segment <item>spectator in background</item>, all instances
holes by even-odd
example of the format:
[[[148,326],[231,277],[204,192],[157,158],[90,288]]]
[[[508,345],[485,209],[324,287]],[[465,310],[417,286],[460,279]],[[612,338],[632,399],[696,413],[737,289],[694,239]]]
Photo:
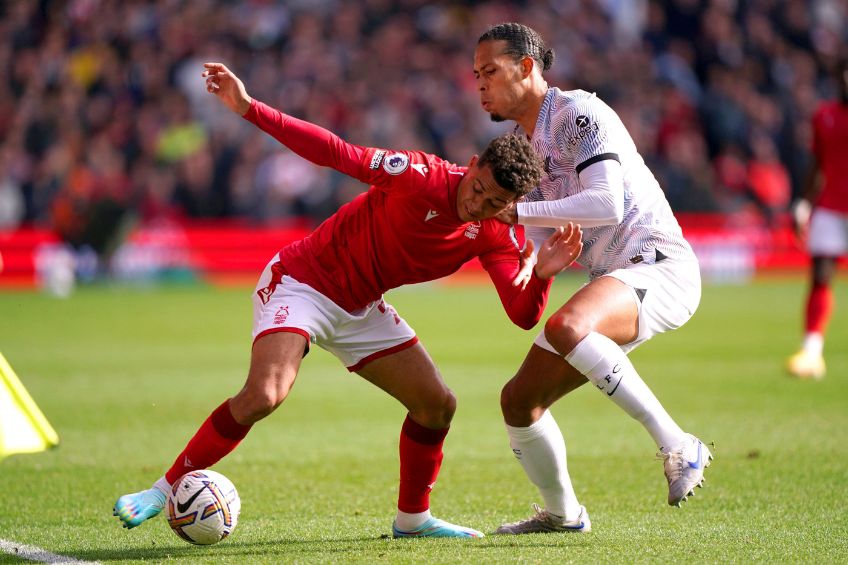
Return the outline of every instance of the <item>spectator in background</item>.
[[[752,156],[748,163],[747,176],[752,196],[759,206],[769,225],[775,225],[777,214],[786,210],[791,198],[791,189],[789,175],[780,161],[776,145],[769,136],[760,130],[756,130],[752,133],[749,145],[751,149]]]
[[[652,169],[663,175],[671,206],[680,211],[721,211],[765,226],[768,218],[748,200],[727,197],[737,189],[723,185],[717,165],[732,146],[746,149],[737,155],[750,188],[747,172],[754,155],[746,151],[755,131],[766,132],[795,187],[800,185],[808,159],[809,120],[818,99],[827,95],[825,76],[840,45],[848,43],[847,6],[833,0],[753,0],[745,3],[716,0],[582,0],[578,2],[528,0],[519,6],[493,1],[434,3],[418,0],[367,2],[274,2],[209,0],[205,2],[74,0],[0,2],[0,74],[0,145],[15,155],[14,183],[23,201],[22,221],[50,226],[55,195],[67,192],[80,155],[89,155],[104,138],[121,158],[121,201],[145,222],[178,222],[186,218],[238,218],[255,222],[283,222],[304,214],[315,224],[349,197],[349,183],[331,172],[328,193],[293,194],[262,171],[275,151],[267,141],[247,150],[256,137],[234,117],[216,114],[210,101],[197,96],[195,69],[199,58],[217,57],[241,68],[257,95],[364,145],[401,145],[441,154],[456,161],[505,129],[479,117],[475,86],[466,66],[471,54],[462,38],[494,23],[519,19],[551,40],[551,47],[563,55],[549,80],[596,92],[621,116]],[[680,125],[671,121],[682,107],[688,112]],[[378,93],[364,88],[369,82],[383,85]]]
[[[813,118],[813,159],[802,196],[793,206],[793,216],[799,239],[805,242],[812,258],[811,283],[805,310],[805,332],[801,349],[787,360],[787,371],[796,377],[819,379],[825,377],[826,367],[823,356],[824,335],[835,304],[831,287],[837,259],[848,254],[848,141],[848,57],[839,62],[835,72],[839,90],[839,99],[821,104]]]
[[[25,202],[24,202],[20,179],[22,172],[20,168],[21,163],[16,163],[16,154],[11,147],[0,147],[0,231],[15,229],[20,223],[23,218]]]
[[[107,269],[112,255],[116,250],[125,232],[124,223],[130,216],[128,212],[128,198],[130,181],[125,172],[124,158],[103,134],[92,140],[88,155],[76,155],[66,178],[50,205],[53,225],[59,236],[76,251],[86,254],[94,253],[99,266],[84,274],[82,278],[93,278],[99,270]]]

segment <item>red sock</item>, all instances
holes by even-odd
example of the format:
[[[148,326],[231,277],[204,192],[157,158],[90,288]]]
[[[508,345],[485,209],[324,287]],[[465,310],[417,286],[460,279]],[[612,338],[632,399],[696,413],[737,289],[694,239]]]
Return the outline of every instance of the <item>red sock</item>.
[[[828,323],[833,309],[834,302],[832,290],[829,285],[815,284],[811,289],[808,298],[806,312],[806,332],[810,333],[814,332],[824,335]]]
[[[429,496],[438,475],[443,457],[442,449],[445,437],[448,432],[448,428],[436,430],[426,428],[416,423],[408,415],[403,425],[400,438],[400,485],[398,507],[400,511],[408,513],[418,513],[429,509]]]
[[[165,475],[167,481],[172,484],[184,474],[193,470],[209,468],[232,451],[247,434],[251,427],[240,424],[234,419],[229,407],[229,399],[214,410],[211,415],[207,418]]]

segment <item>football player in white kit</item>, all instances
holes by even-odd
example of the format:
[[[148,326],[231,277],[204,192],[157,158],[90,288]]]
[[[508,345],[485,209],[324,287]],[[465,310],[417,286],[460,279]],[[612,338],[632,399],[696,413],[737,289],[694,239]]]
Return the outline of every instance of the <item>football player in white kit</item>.
[[[502,389],[501,404],[512,450],[541,494],[545,506],[533,505],[535,513],[526,520],[502,525],[495,533],[510,534],[565,531],[584,532],[592,529],[586,508],[579,503],[569,477],[563,435],[548,409],[554,402],[588,381],[646,428],[658,447],[669,486],[668,503],[677,507],[701,485],[712,454],[698,438],[685,432],[666,411],[628,359],[627,353],[655,335],[681,326],[695,313],[701,294],[699,265],[654,177],[646,165],[617,114],[593,94],[581,90],[565,91],[548,86],[542,75],[555,58],[536,31],[517,22],[493,26],[479,38],[473,63],[482,106],[495,121],[514,120],[544,160],[546,172],[539,187],[501,219],[525,225],[527,236],[538,244],[551,230],[570,221],[582,225],[584,249],[577,261],[587,269],[590,280],[550,317],[515,376]]]

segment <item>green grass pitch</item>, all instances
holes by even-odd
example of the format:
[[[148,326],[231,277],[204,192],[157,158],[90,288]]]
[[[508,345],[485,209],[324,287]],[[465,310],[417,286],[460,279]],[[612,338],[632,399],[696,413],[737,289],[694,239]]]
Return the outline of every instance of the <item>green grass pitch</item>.
[[[699,312],[685,328],[650,341],[631,355],[636,367],[681,425],[716,446],[705,487],[681,509],[667,507],[665,479],[649,435],[589,385],[556,404],[553,411],[567,439],[570,471],[578,494],[590,513],[595,531],[587,535],[489,536],[482,540],[389,540],[397,487],[397,442],[404,411],[396,401],[345,370],[333,357],[316,348],[309,354],[290,397],[277,412],[257,426],[235,452],[215,467],[238,485],[243,505],[239,526],[231,537],[214,547],[194,548],[174,536],[161,516],[130,532],[120,528],[110,509],[118,495],[147,487],[163,472],[209,412],[243,384],[250,345],[250,290],[195,286],[152,290],[117,288],[85,289],[66,301],[20,291],[0,294],[0,348],[62,438],[61,447],[46,453],[12,456],[0,462],[0,539],[39,547],[53,553],[106,563],[181,561],[195,563],[415,563],[848,562],[848,524],[845,489],[848,469],[848,287],[844,277],[836,283],[837,308],[826,348],[829,375],[822,382],[800,382],[783,375],[783,361],[799,344],[802,279],[765,280],[742,286],[706,286]],[[394,291],[388,298],[416,330],[458,397],[458,410],[446,444],[446,458],[432,499],[434,515],[491,533],[500,523],[528,516],[531,502],[541,502],[510,452],[498,407],[499,389],[513,373],[536,333],[511,327],[491,287],[430,285]],[[554,288],[551,306],[563,300],[583,281],[566,276]],[[19,559],[0,552],[0,563]]]

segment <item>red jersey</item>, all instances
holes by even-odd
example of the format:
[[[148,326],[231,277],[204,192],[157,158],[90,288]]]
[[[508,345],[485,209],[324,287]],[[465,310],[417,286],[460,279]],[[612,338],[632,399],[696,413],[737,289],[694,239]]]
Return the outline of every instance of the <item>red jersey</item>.
[[[388,290],[403,285],[434,280],[456,272],[467,261],[478,258],[494,283],[510,319],[527,330],[538,322],[546,303],[551,281],[543,281],[534,276],[523,292],[510,284],[519,269],[519,248],[513,227],[493,219],[466,223],[459,218],[456,208],[458,186],[467,169],[423,152],[395,151],[353,145],[324,129],[287,115],[254,100],[244,117],[301,156],[319,165],[328,166],[373,186],[342,207],[308,236],[283,248],[280,253],[281,262],[292,277],[313,287],[351,313],[378,299]]]
[[[848,104],[833,101],[821,104],[813,116],[813,152],[823,176],[823,181],[822,191],[814,205],[848,214]]]

